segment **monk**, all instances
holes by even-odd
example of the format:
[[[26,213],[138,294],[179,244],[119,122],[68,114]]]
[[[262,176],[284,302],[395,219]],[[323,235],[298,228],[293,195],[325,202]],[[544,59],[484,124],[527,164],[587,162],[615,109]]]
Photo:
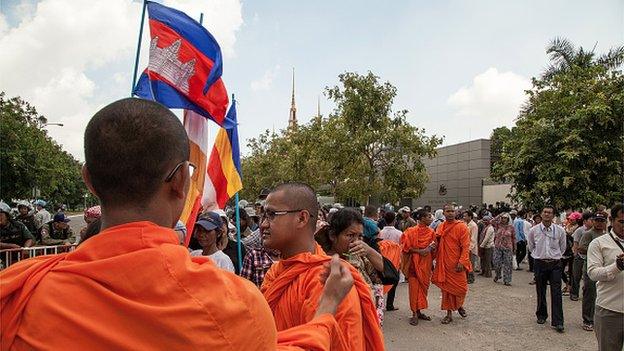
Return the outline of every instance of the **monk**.
[[[470,232],[466,224],[460,220],[456,220],[456,211],[452,204],[448,204],[443,207],[443,213],[445,217],[445,221],[438,226],[436,232],[437,247],[436,264],[431,281],[442,290],[442,296],[441,309],[447,311],[447,315],[441,320],[442,324],[449,324],[452,320],[452,311],[458,311],[461,317],[465,318],[467,314],[463,306],[464,300],[468,290],[467,280],[465,271],[472,271],[472,268],[469,257],[470,239]]]
[[[428,308],[428,291],[431,281],[431,274],[436,245],[435,239],[435,232],[429,226],[432,222],[433,218],[430,212],[421,208],[416,215],[418,222],[417,226],[408,228],[404,233],[402,237],[402,248],[404,255],[404,266],[403,272],[408,281],[408,286],[410,306],[413,315],[408,322],[412,325],[417,325],[419,320],[431,321],[431,317],[424,314],[421,310]]]
[[[313,301],[315,313],[307,323],[278,333],[269,307],[262,295],[251,282],[218,268],[206,257],[190,257],[186,247],[180,246],[173,228],[181,214],[189,187],[192,167],[189,163],[189,140],[181,123],[171,111],[156,102],[129,98],[112,103],[95,114],[85,130],[85,162],[82,172],[84,182],[101,203],[101,232],[83,243],[73,252],[35,258],[18,263],[0,272],[0,350],[175,350],[184,349],[225,350],[328,350],[343,337],[334,316],[340,302],[352,289],[353,279],[348,268],[334,256],[328,271],[319,268],[318,300]],[[67,296],[65,303],[59,303],[58,296]],[[327,280],[324,286],[319,280]]]
[[[260,224],[260,228],[264,247],[280,251],[283,258],[270,268],[266,275],[261,289],[273,313],[278,332],[312,321],[317,312],[316,304],[322,291],[322,286],[317,278],[323,267],[330,259],[316,243],[314,238],[318,205],[315,191],[307,185],[298,183],[288,183],[277,186],[267,197],[264,214]],[[350,267],[354,280],[354,287],[337,309],[336,318],[340,327],[342,339],[334,344],[332,350],[383,350],[384,346],[382,334],[370,288],[354,267]]]

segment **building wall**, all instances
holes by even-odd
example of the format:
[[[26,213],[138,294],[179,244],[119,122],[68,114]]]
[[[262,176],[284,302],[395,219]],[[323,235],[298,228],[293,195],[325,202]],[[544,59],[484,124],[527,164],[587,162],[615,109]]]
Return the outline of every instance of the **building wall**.
[[[430,205],[434,208],[440,208],[444,203],[453,202],[466,206],[473,204],[478,205],[483,203],[483,179],[490,177],[490,141],[485,138],[438,148],[436,157],[423,160],[429,176],[429,181],[426,185],[426,189],[421,197],[413,201],[413,207]],[[446,194],[439,192],[442,185],[446,190]]]
[[[512,184],[506,183],[502,184],[483,184],[483,202],[489,204],[494,204],[497,202],[503,202],[510,203],[511,201],[509,197],[512,192]]]

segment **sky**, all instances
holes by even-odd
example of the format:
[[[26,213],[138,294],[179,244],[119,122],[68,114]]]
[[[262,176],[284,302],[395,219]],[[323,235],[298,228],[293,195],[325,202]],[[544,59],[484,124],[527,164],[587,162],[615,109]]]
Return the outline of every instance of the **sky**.
[[[338,74],[349,71],[365,74],[368,70],[397,87],[398,93],[393,106],[394,110],[408,109],[408,121],[432,135],[443,136],[446,145],[489,136],[493,128],[513,125],[532,77],[539,76],[549,62],[545,49],[549,41],[558,36],[566,37],[576,45],[603,53],[615,46],[624,45],[624,0],[487,1],[483,0],[398,1],[315,1],[165,0],[159,2],[183,11],[195,19],[204,14],[204,26],[218,39],[224,55],[223,78],[229,93],[236,95],[242,153],[248,152],[245,141],[267,130],[277,130],[287,127],[290,105],[292,69],[295,69],[296,89],[295,93],[299,123],[305,123],[316,114],[318,98],[324,117],[333,112],[334,106],[323,94],[326,87],[338,84]],[[64,149],[83,161],[83,132],[91,116],[105,105],[130,94],[142,4],[136,0],[0,0],[0,88],[8,97],[21,96],[52,122],[64,123],[64,127],[48,126],[48,132]],[[149,37],[146,22],[139,71],[147,66]]]

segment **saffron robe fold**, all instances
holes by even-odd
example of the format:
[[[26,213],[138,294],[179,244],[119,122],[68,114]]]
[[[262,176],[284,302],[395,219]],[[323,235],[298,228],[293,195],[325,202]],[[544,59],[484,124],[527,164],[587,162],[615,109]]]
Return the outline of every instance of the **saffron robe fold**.
[[[38,257],[20,262],[0,272],[0,301],[1,307],[0,350],[117,350],[121,349],[150,350],[196,349],[221,350],[329,350],[335,339],[341,337],[336,320],[329,314],[322,315],[304,325],[277,333],[269,307],[262,295],[251,282],[216,267],[211,260],[201,257],[191,258],[186,248],[178,244],[178,239],[174,231],[148,222],[133,222],[107,229],[85,242],[73,252],[58,255]]]
[[[401,265],[401,246],[395,242],[390,240],[383,240],[378,243],[380,251],[383,257],[387,258],[398,271]],[[384,294],[388,293],[391,289],[393,285],[392,284],[383,286]]]
[[[436,231],[436,237],[438,241],[436,260],[436,264],[431,281],[442,290],[442,297],[441,310],[457,310],[462,306],[468,290],[466,271],[473,271],[469,257],[470,239],[470,232],[466,224],[462,221],[445,221],[440,224]],[[456,272],[456,267],[459,262],[464,267],[464,271]]]
[[[407,262],[404,274],[405,274],[408,281],[408,286],[410,307],[413,312],[428,308],[428,291],[431,281],[433,258],[434,251],[425,257],[416,253],[409,253],[411,248],[420,249],[426,249],[435,239],[435,232],[428,226],[419,223],[416,227],[411,227],[405,231],[402,237],[402,249]]]
[[[269,270],[266,275],[261,289],[273,313],[278,331],[309,322],[315,314],[323,289],[323,285],[319,278],[321,273],[324,269],[323,264],[331,260],[317,244],[315,254],[307,252],[276,262]],[[332,345],[332,350],[384,350],[383,338],[370,288],[352,265],[348,264],[354,279],[354,286],[339,306],[336,315],[342,337]]]

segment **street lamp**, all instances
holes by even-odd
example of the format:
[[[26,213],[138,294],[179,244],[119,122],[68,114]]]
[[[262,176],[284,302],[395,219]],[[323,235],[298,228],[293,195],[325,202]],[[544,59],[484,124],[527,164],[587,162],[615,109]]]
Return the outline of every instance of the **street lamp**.
[[[65,125],[61,123],[44,123],[44,126],[57,126],[62,127]]]

